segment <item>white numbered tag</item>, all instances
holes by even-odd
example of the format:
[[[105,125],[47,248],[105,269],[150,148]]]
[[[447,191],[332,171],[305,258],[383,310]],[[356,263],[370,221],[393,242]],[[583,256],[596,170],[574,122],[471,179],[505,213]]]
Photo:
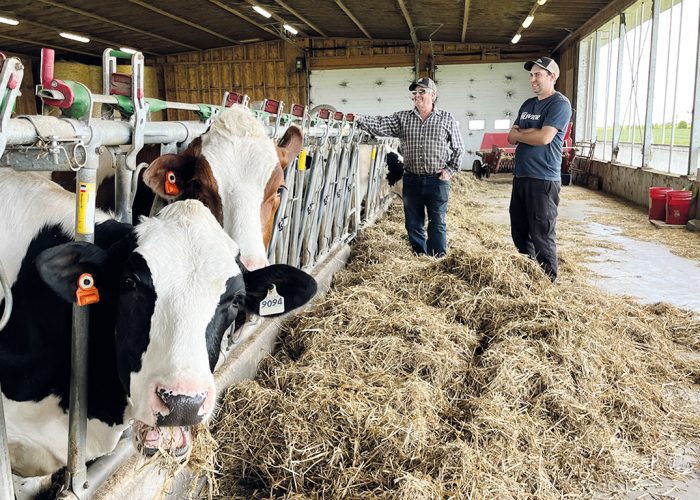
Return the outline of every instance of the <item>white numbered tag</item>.
[[[277,293],[275,285],[272,285],[265,298],[260,304],[259,313],[260,316],[266,316],[283,313],[285,309],[284,306],[284,298]]]

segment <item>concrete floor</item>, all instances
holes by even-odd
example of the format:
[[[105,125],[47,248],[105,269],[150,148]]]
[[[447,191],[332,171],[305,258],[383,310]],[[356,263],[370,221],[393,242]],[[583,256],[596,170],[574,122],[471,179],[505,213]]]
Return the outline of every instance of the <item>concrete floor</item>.
[[[584,231],[586,238],[616,244],[619,248],[596,248],[597,255],[584,265],[592,271],[590,281],[608,293],[632,296],[644,303],[667,302],[681,308],[693,310],[700,316],[700,262],[675,255],[663,244],[644,241],[623,235],[624,227],[587,221],[587,217],[599,213],[614,213],[597,202],[604,195],[576,186],[562,186],[558,222],[577,221]],[[694,466],[696,472],[685,482],[666,480],[623,495],[626,500],[639,499],[663,499],[700,500],[700,465],[691,457],[692,450],[679,450],[676,465],[678,470],[686,470]],[[486,201],[488,206],[484,212],[487,220],[494,223],[509,225],[508,208],[512,175],[507,174],[485,181],[496,185]],[[560,224],[558,238],[564,240],[565,224]],[[697,400],[700,405],[700,392],[686,396]],[[566,248],[566,243],[561,243],[560,249]],[[695,454],[699,453],[700,449],[695,448]],[[640,216],[644,213],[640,206]],[[690,240],[688,244],[697,244]]]

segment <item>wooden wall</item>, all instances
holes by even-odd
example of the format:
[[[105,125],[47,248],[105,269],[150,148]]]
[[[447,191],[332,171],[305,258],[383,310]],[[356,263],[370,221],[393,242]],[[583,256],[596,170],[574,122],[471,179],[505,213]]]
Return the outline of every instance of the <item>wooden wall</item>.
[[[307,103],[307,84],[304,72],[298,72],[295,65],[297,57],[303,57],[303,53],[295,47],[281,40],[229,47],[199,52],[189,52],[157,59],[157,63],[162,76],[164,98],[169,101],[197,103],[221,104],[225,90],[248,94],[252,102],[268,98],[284,101],[286,111],[294,103]],[[167,116],[169,120],[182,119],[192,119],[192,112],[178,110],[169,110]]]

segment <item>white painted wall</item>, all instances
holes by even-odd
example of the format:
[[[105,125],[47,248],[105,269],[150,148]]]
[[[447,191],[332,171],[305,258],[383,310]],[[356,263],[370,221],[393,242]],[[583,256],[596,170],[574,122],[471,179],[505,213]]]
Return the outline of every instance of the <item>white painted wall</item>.
[[[439,66],[436,71],[436,83],[438,87],[438,97],[437,106],[452,113],[459,122],[466,149],[462,164],[462,169],[470,169],[474,160],[478,158],[475,154],[480,148],[484,132],[507,132],[509,128],[505,130],[496,130],[494,126],[495,120],[508,120],[511,125],[522,103],[527,99],[534,96],[528,81],[529,73],[523,69],[523,62],[511,63],[444,65]],[[484,120],[484,130],[469,130],[469,120]]]
[[[318,70],[310,72],[310,108],[322,104],[327,104],[335,107],[338,111],[369,115],[388,115],[394,112],[412,107],[412,103],[408,89],[414,78],[413,68],[408,67],[400,68],[374,68],[356,69]]]
[[[510,63],[455,65],[442,65],[436,71],[436,82],[438,86],[438,107],[452,113],[459,122],[466,148],[461,169],[470,169],[480,147],[484,132],[495,132],[494,120],[508,119],[511,124],[522,102],[533,95],[528,80],[528,72],[524,70],[522,62]],[[387,115],[399,110],[412,108],[408,87],[414,79],[413,69],[409,67],[399,68],[381,68],[322,70],[312,71],[310,75],[310,97],[311,107],[323,104],[331,105],[340,111],[372,115]],[[484,121],[484,130],[469,130],[469,119]]]

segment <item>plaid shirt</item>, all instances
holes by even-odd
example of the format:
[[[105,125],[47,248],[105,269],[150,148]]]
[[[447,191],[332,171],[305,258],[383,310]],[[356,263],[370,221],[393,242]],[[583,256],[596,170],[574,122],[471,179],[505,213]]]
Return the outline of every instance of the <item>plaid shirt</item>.
[[[436,174],[446,167],[453,175],[459,170],[464,152],[464,145],[458,125],[451,113],[434,108],[423,122],[416,108],[409,111],[400,111],[386,117],[376,116],[360,116],[357,122],[359,127],[376,136],[397,137],[401,140],[401,152],[403,156],[405,169],[414,174]]]

